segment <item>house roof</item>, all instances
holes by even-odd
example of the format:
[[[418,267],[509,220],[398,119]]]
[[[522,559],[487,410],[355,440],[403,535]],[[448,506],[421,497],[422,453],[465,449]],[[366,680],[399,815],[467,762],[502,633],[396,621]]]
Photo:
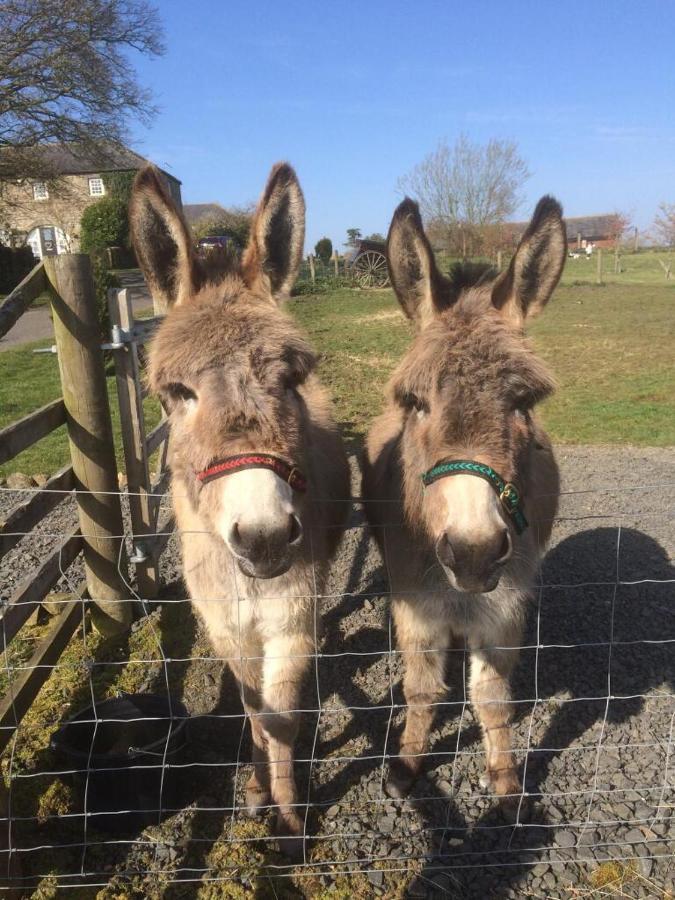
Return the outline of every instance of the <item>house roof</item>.
[[[139,169],[148,164],[149,160],[121,144],[109,142],[97,148],[87,147],[73,143],[55,143],[43,144],[39,149],[39,156],[45,165],[45,174],[70,175],[120,171],[131,171]],[[161,171],[168,177],[180,182],[175,176],[162,169]],[[5,151],[8,157],[11,151]]]
[[[565,217],[566,233],[568,242],[577,240],[579,233],[582,239],[603,239],[614,237],[614,232],[616,220],[616,214],[609,213],[588,216],[574,217]],[[505,224],[508,230],[512,232],[516,238],[520,238],[530,222],[514,222]]]
[[[183,204],[183,212],[189,225],[193,226],[199,223],[206,222],[212,220],[225,212],[224,208],[219,204],[214,202],[212,203]]]
[[[616,224],[616,214],[600,214],[598,215],[566,218],[565,221],[568,241],[576,240],[579,233],[583,239],[599,239],[613,237]]]

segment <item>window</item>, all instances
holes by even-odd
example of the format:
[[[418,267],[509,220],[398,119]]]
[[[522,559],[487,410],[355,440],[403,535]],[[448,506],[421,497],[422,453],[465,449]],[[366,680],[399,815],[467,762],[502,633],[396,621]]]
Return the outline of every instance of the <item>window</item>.
[[[41,182],[37,182],[33,184],[33,196],[34,200],[47,200],[49,197],[48,191],[46,183]]]
[[[89,177],[89,192],[90,196],[103,196],[105,193],[105,189],[102,177]]]

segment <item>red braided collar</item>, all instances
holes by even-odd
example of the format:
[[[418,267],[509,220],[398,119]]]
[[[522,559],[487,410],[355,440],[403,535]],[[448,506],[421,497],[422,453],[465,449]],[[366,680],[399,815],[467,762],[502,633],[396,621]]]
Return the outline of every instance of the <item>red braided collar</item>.
[[[283,459],[267,453],[250,453],[231,456],[215,462],[207,468],[197,473],[197,479],[203,484],[232,473],[246,469],[261,468],[271,470],[280,478],[288,483],[293,490],[303,493],[307,490],[307,480],[300,470]]]

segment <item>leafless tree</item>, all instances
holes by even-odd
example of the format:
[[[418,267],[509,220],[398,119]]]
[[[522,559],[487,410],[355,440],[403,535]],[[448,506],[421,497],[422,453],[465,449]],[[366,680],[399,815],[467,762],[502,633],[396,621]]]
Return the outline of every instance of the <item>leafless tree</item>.
[[[659,211],[653,223],[653,230],[654,236],[658,243],[670,247],[675,247],[675,204],[670,204],[663,201],[659,206]]]
[[[154,112],[149,93],[138,84],[135,71],[128,58],[129,50],[154,57],[163,53],[162,30],[157,10],[143,0],[3,0],[0,4],[0,178],[39,177],[47,180],[56,174],[45,171],[45,162],[40,153],[40,144],[66,141],[89,155],[94,148],[101,154],[113,142],[123,140],[130,117],[148,121]]]
[[[435,151],[429,154],[406,175],[399,179],[397,188],[418,200],[423,215],[432,231],[445,235],[447,243],[459,240],[466,256],[467,245],[474,245],[484,229],[502,223],[515,213],[521,201],[521,190],[530,173],[514,141],[493,138],[484,145],[473,142],[465,135],[461,135],[452,147],[445,141],[441,141]]]

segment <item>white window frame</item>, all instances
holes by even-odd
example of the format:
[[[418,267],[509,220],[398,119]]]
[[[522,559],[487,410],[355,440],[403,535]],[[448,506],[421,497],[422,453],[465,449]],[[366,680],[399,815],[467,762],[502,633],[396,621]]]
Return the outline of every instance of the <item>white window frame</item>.
[[[49,193],[47,185],[45,182],[34,182],[32,186],[33,194],[33,199],[37,201],[43,201],[49,199]]]
[[[88,178],[89,191],[89,195],[93,197],[100,197],[104,196],[106,192],[104,182],[101,176],[92,176]],[[93,190],[93,183],[100,184],[100,191]]]

